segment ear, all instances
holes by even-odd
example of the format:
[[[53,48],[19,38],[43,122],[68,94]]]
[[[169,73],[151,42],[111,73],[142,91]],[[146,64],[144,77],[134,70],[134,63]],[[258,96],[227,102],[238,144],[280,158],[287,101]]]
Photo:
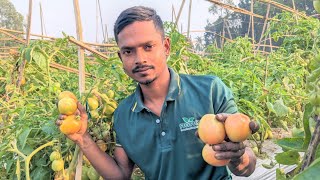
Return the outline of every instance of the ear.
[[[122,61],[121,55],[119,50],[117,53],[117,54],[121,61]]]
[[[169,56],[170,55],[171,43],[169,38],[167,37],[165,37],[164,41],[164,45],[166,56]]]

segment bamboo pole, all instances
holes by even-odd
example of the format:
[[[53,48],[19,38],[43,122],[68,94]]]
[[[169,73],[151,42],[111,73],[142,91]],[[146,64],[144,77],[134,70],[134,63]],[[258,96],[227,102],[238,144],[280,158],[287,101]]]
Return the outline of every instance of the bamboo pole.
[[[20,38],[19,38],[16,36],[3,30],[0,28],[0,32],[10,37],[19,42],[23,44],[26,44],[26,41],[25,41]]]
[[[16,40],[14,38],[0,38],[0,41],[9,41]]]
[[[182,0],[182,3],[181,3],[177,18],[176,17],[175,25],[177,26],[182,12],[185,2],[185,0]]]
[[[86,42],[82,42],[85,44],[94,46],[109,47],[117,47],[117,45],[115,44],[102,44],[94,43]],[[3,33],[11,32],[21,34],[25,34],[24,32],[20,31],[13,30],[2,28],[0,28],[0,32],[5,32]],[[57,39],[56,37],[44,36],[36,34],[32,34],[32,33],[29,35],[37,37],[42,37],[52,39],[52,40]],[[20,38],[21,42],[21,43],[25,43],[25,41],[21,39]],[[10,35],[14,36],[11,34],[10,34]],[[16,37],[16,38],[20,39],[17,37]]]
[[[258,0],[259,2],[268,3],[278,8],[292,13],[300,16],[307,19],[309,18],[308,16],[300,12],[289,7],[277,2],[270,0]]]
[[[252,31],[251,29],[252,39],[252,44],[255,44],[255,34],[254,30],[255,32],[254,27],[254,18],[251,14],[251,27]],[[251,13],[254,14],[254,10],[253,9],[254,5],[254,1],[252,0],[251,1]]]
[[[100,17],[102,31],[103,37],[103,42],[105,42],[106,38],[103,25],[102,15],[101,11],[100,0],[98,0],[98,5]]]
[[[99,27],[98,22],[98,17],[99,19],[98,10],[98,0],[96,0],[96,43],[98,43],[98,25]]]
[[[189,6],[188,21],[188,25],[187,34],[187,38],[189,38],[190,33],[189,35],[190,27],[191,16],[192,4],[192,0],[189,1]]]
[[[229,22],[227,20],[226,22],[226,26],[229,37],[231,40],[233,39],[232,36],[229,26]]]
[[[43,15],[41,2],[39,2],[40,11],[40,15],[41,29],[41,33],[42,37],[44,34],[44,26],[43,21],[44,23],[43,19]],[[43,37],[40,38],[43,39]]]
[[[235,12],[241,13],[254,16],[255,17],[262,19],[266,18],[265,17],[257,14],[253,14],[253,13],[244,9],[236,7],[231,5],[225,4],[221,2],[218,0],[206,0],[208,1],[224,8],[231,10]],[[279,21],[279,20],[271,18],[269,19],[272,20]]]
[[[67,71],[72,73],[79,74],[79,70],[77,69],[72,68],[65,66],[62,65],[54,62],[51,62],[50,65],[50,67],[61,70]],[[95,78],[95,76],[89,73],[85,73],[85,76],[93,78]]]
[[[84,49],[80,47],[78,47],[78,55],[79,73],[79,87],[80,95],[82,95],[84,93],[85,89],[85,70],[84,53]],[[74,0],[73,2],[74,4],[74,9],[76,25],[77,34],[77,38],[79,41],[83,41],[82,31],[82,27],[80,13],[80,9],[78,0]],[[81,179],[82,169],[82,165],[83,155],[82,151],[79,151],[78,158],[78,162],[76,168],[76,172],[75,179]]]
[[[29,45],[30,41],[31,24],[32,16],[32,0],[29,0],[29,7],[28,18],[28,22],[26,36],[26,45]],[[16,85],[18,88],[18,90],[21,84],[21,81],[24,75],[24,71],[27,60],[25,59],[23,59],[22,62],[19,67],[18,74],[19,72],[18,81],[17,80]]]
[[[271,5],[269,3],[267,7],[266,17],[264,21],[263,29],[262,30],[259,41],[257,49],[258,51],[261,45],[260,43],[261,43],[263,36],[264,32],[265,32],[268,20],[267,20],[269,16],[270,10]]]
[[[100,52],[92,48],[91,48],[83,43],[74,39],[75,38],[69,37],[68,40],[73,43],[79,46],[80,48],[85,49],[105,59],[107,59],[109,58]]]

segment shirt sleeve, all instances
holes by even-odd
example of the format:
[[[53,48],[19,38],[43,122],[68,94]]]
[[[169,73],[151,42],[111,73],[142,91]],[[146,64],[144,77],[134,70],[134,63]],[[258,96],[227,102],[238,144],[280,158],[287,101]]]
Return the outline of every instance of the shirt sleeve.
[[[234,98],[231,89],[230,89],[224,84],[220,78],[216,77],[212,83],[212,101],[215,114],[224,113],[233,114],[238,112],[238,109],[234,100]]]

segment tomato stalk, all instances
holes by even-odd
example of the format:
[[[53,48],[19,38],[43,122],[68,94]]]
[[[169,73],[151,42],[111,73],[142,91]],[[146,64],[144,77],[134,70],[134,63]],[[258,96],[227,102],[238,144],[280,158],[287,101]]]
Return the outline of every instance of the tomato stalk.
[[[11,144],[11,148],[8,149],[8,151],[14,152],[16,153],[24,159],[25,163],[25,168],[26,180],[30,180],[30,162],[32,157],[41,150],[48,146],[52,146],[58,141],[54,140],[42,145],[36,149],[27,156],[20,151],[17,147],[17,143],[16,138]],[[17,167],[19,163],[20,164],[20,160],[18,164],[17,162]],[[18,177],[18,172],[17,175]],[[18,166],[20,167],[20,165]]]

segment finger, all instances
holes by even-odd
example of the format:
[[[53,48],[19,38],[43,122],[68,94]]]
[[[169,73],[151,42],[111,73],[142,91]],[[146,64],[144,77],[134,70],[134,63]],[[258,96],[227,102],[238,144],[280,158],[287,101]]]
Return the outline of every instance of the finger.
[[[236,151],[216,151],[215,157],[220,160],[225,159],[237,159],[241,158],[241,156],[245,153],[245,149],[241,149],[241,150],[234,152]]]
[[[241,150],[245,148],[245,146],[243,142],[238,143],[230,142],[226,142],[224,143],[223,143],[215,145],[212,146],[213,150],[218,151],[237,151]]]
[[[56,123],[54,123],[58,126],[60,126],[63,122],[63,120],[58,120],[60,119],[56,120]]]
[[[225,121],[229,115],[230,114],[223,113],[219,113],[221,114],[216,114],[216,116],[215,116],[217,120],[221,122],[225,122]]]
[[[58,117],[59,120],[64,120],[67,116],[62,114],[61,113]]]
[[[199,138],[199,134],[198,131],[195,131],[195,136]]]
[[[81,104],[79,101],[77,102],[78,110],[79,110],[81,119],[85,118],[86,120],[87,116],[87,113],[85,107],[82,105]]]
[[[259,128],[259,124],[253,121],[252,120],[249,124],[250,130],[251,128],[252,134],[253,134],[258,131],[260,127]]]

